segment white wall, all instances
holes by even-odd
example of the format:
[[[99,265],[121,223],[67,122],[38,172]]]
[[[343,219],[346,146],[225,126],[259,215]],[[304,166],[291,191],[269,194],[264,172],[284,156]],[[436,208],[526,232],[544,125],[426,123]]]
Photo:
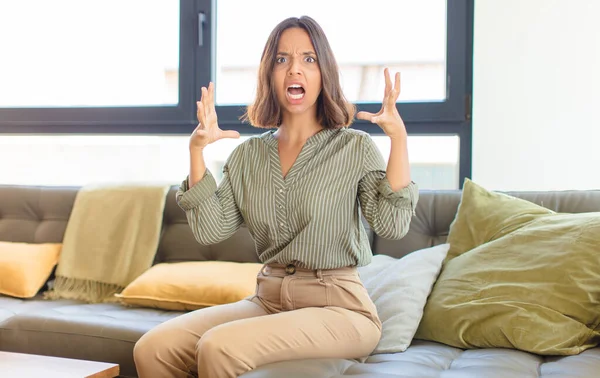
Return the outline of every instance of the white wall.
[[[500,190],[555,190],[600,188],[600,38],[600,0],[476,0],[475,5],[474,46],[473,130],[473,180],[489,189]]]

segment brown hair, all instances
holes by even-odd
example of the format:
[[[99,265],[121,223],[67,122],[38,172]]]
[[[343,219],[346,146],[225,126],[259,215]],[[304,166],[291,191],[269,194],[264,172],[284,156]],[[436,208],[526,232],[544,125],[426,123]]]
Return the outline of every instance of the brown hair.
[[[355,106],[346,100],[341,89],[339,78],[338,66],[328,41],[322,29],[316,21],[306,15],[299,18],[294,17],[288,18],[279,23],[272,31],[263,50],[258,73],[258,83],[255,101],[248,108],[241,120],[248,120],[254,127],[270,128],[279,127],[283,119],[273,83],[272,74],[276,58],[278,44],[281,35],[287,28],[302,28],[307,32],[316,51],[317,60],[321,73],[321,92],[317,99],[317,119],[324,128],[334,128],[347,126],[352,123],[355,112]]]

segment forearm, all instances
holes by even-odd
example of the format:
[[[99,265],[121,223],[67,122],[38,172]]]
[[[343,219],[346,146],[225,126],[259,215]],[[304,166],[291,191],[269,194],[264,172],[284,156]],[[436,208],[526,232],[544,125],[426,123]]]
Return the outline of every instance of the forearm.
[[[189,188],[193,187],[197,183],[201,180],[204,175],[206,171],[206,166],[203,155],[203,149],[190,149],[190,169],[188,183]]]
[[[223,174],[219,187],[209,169],[206,168],[201,154],[191,154],[191,162],[190,173],[186,181],[184,181],[177,192],[176,199],[178,204],[185,212],[190,226],[198,242],[205,245],[217,243],[226,239],[237,231],[243,220],[234,197],[233,189],[226,163],[223,169]]]
[[[408,159],[407,136],[403,134],[403,136],[389,138],[391,139],[391,147],[389,159],[386,172],[388,180],[393,191],[396,191],[405,187],[411,182],[409,159]]]
[[[364,174],[359,183],[358,195],[362,212],[374,232],[381,237],[389,239],[401,239],[408,230],[418,199],[418,188],[411,180],[409,168],[406,135],[402,138],[390,137],[392,145],[386,169],[384,160],[376,145],[370,137],[365,138],[365,161]]]

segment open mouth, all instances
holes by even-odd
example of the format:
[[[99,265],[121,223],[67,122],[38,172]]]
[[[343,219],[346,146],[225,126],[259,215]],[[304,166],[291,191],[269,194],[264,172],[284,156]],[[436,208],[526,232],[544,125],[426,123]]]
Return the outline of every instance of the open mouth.
[[[287,93],[288,95],[291,99],[298,100],[303,98],[305,94],[305,90],[304,89],[301,85],[297,84],[292,84],[294,85],[290,85],[287,89]]]

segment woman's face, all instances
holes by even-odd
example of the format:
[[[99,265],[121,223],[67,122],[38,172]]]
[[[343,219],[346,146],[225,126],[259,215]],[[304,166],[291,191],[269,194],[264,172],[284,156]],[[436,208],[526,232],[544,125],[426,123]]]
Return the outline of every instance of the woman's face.
[[[276,59],[273,71],[273,75],[276,94],[283,113],[302,113],[314,107],[316,112],[316,101],[321,91],[321,74],[314,47],[307,32],[300,28],[289,28],[281,34],[278,44]]]

